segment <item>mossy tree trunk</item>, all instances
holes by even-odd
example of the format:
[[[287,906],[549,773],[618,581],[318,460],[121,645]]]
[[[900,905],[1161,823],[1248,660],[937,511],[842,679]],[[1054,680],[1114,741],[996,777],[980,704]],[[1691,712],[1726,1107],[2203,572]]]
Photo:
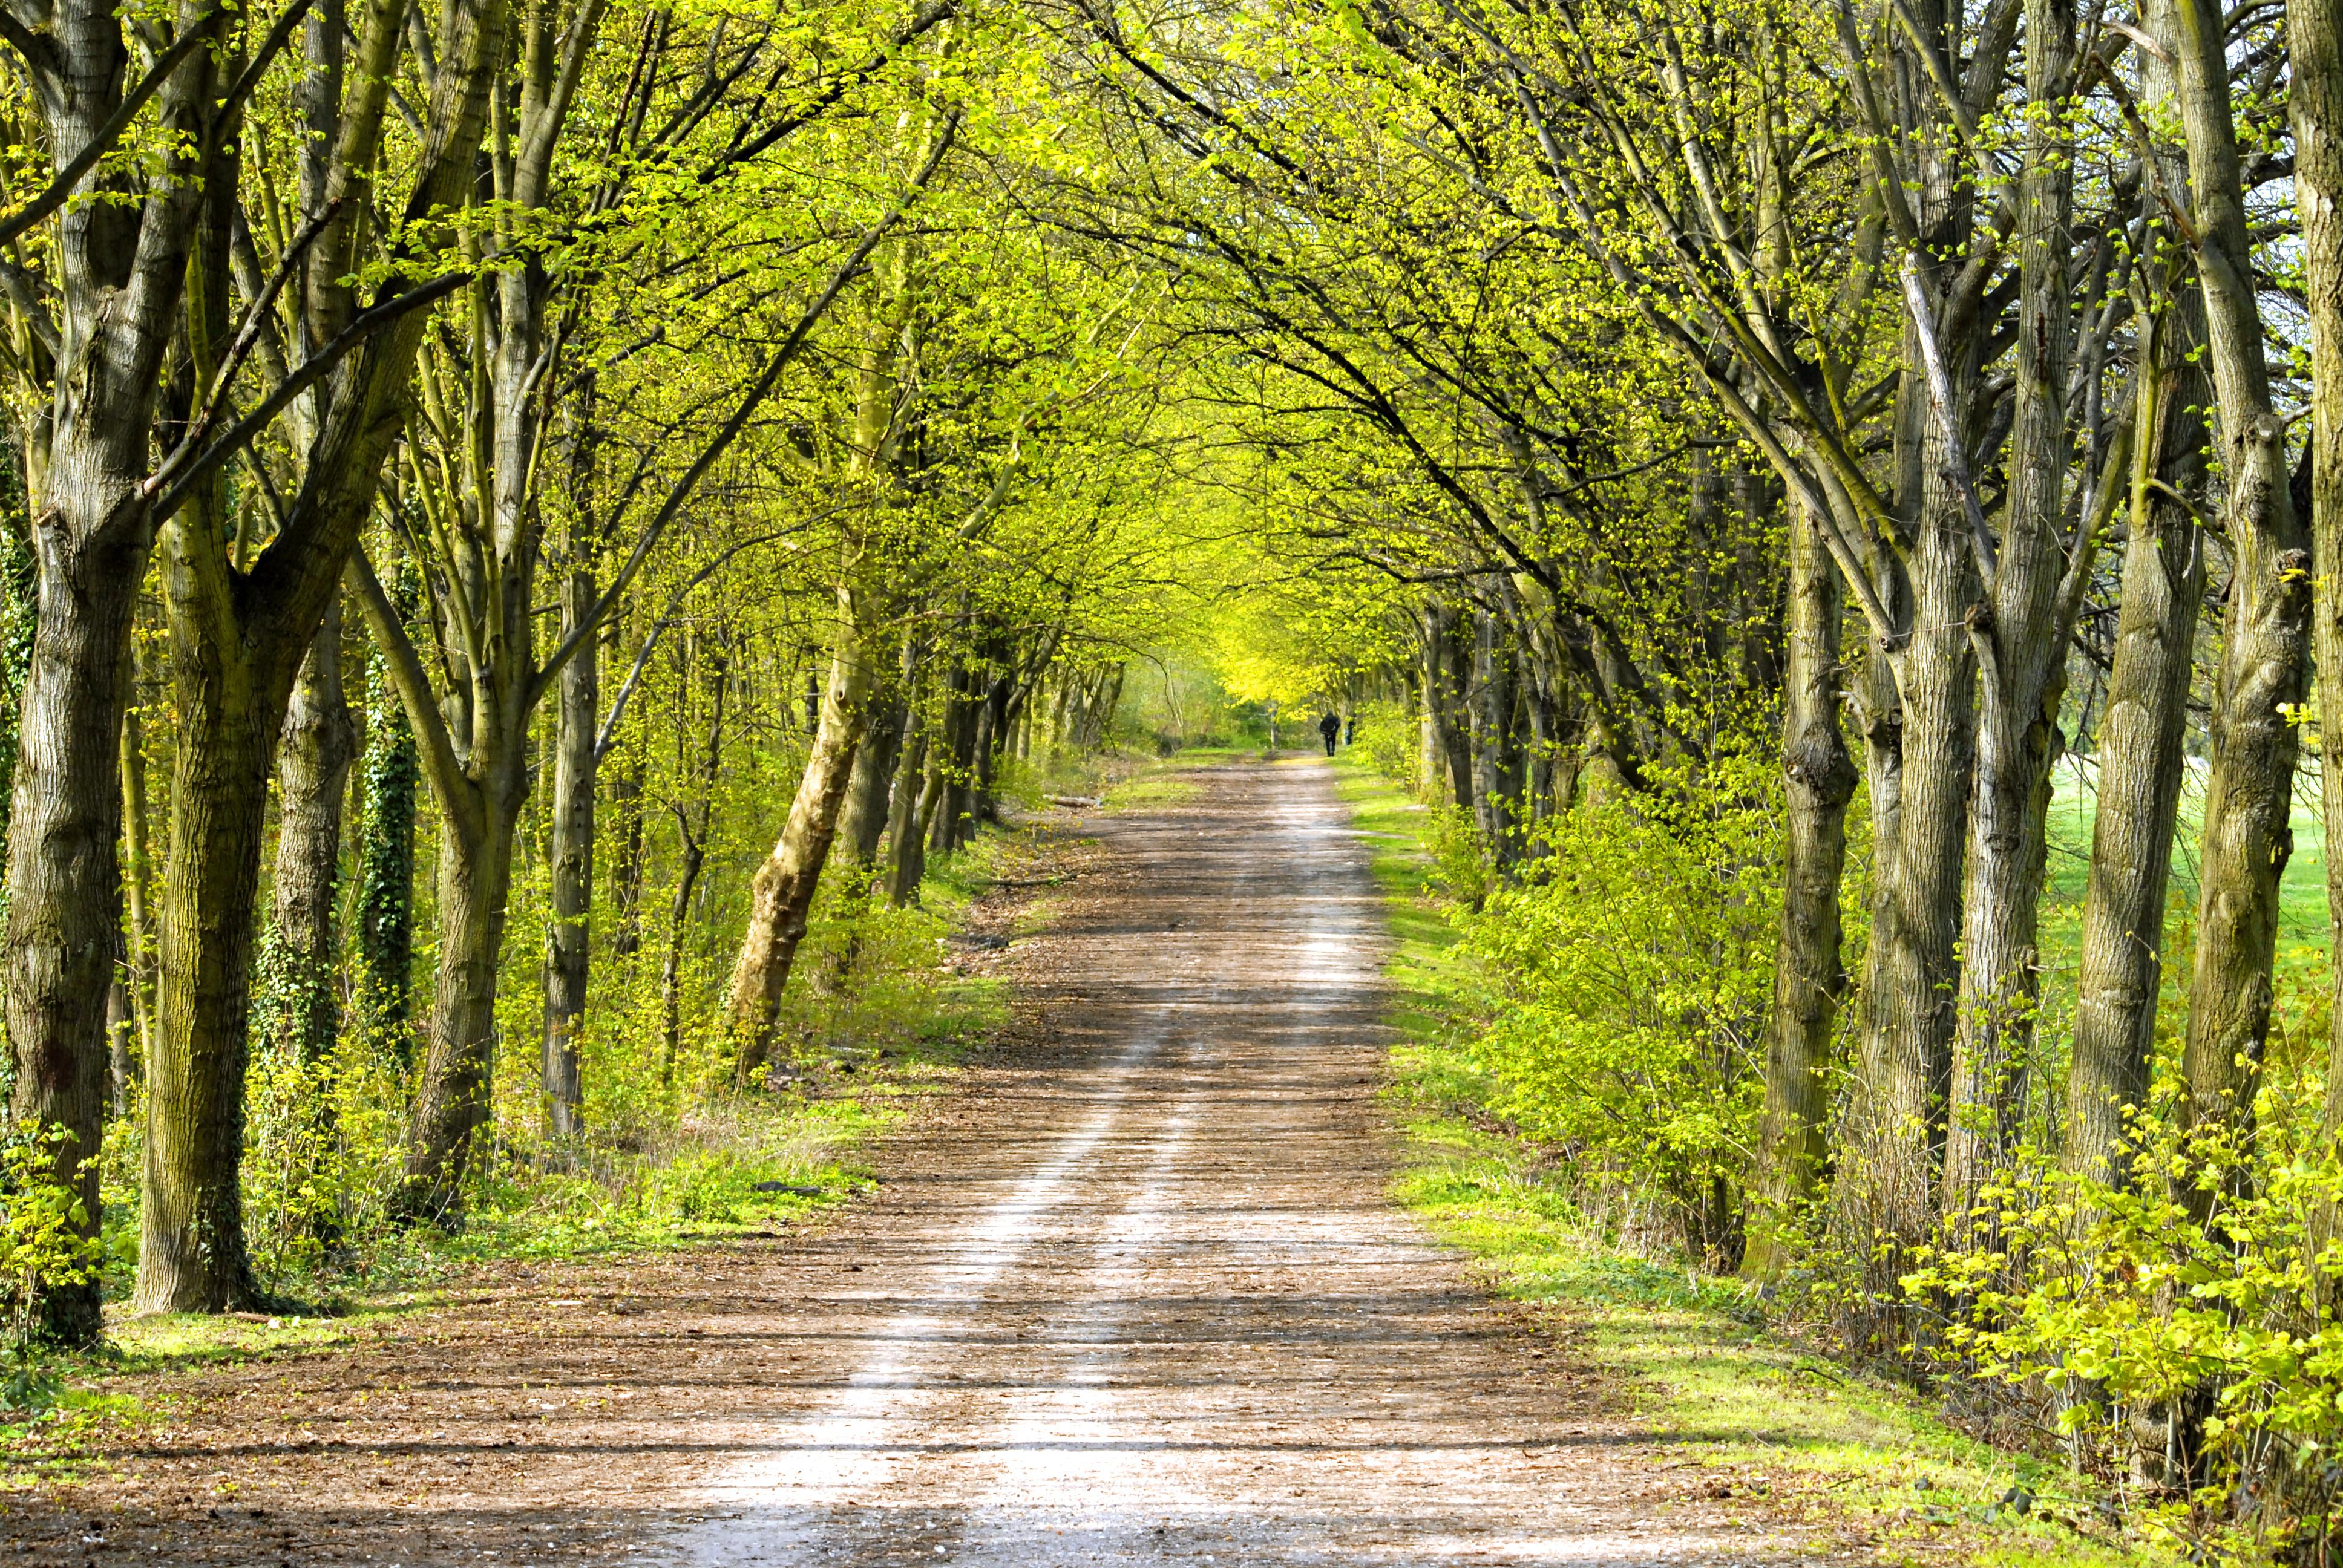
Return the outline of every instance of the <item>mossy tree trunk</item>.
[[[1845,817],[1858,778],[1838,726],[1843,587],[1810,517],[1797,505],[1790,522],[1782,734],[1785,830],[1785,885],[1773,1008],[1768,1020],[1763,1105],[1750,1189],[1757,1211],[1743,1259],[1743,1272],[1758,1279],[1775,1278],[1796,1250],[1789,1236],[1814,1199],[1824,1164],[1828,1099],[1825,1070],[1846,980],[1841,954],[1841,882],[1845,853]]]
[[[2187,760],[2185,742],[2195,639],[2206,586],[2205,545],[2195,513],[2206,488],[2210,387],[2202,364],[2205,323],[2201,297],[2171,216],[2151,201],[2134,456],[2127,484],[2129,520],[2114,651],[2097,738],[2097,784],[2066,1097],[2064,1161],[2068,1171],[2111,1184],[2127,1180],[2124,1108],[2146,1109],[2159,991],[2165,972],[2164,940],[2173,843]],[[2146,53],[2140,61],[2145,101],[2168,109],[2177,90],[2172,64]],[[2186,188],[2186,154],[2168,143],[2154,149],[2167,189]]]
[[[574,569],[562,584],[564,637],[580,635],[580,648],[561,672],[556,725],[549,859],[549,914],[546,936],[542,1080],[551,1128],[558,1138],[573,1140],[584,1131],[583,1086],[578,1063],[578,1035],[584,1022],[590,960],[590,924],[598,759],[596,742],[599,702],[598,638],[589,632],[598,596],[591,573]]]
[[[2308,692],[2310,654],[2311,539],[2290,498],[2285,421],[2273,407],[2230,93],[2222,10],[2207,0],[2157,0],[2172,20],[2156,30],[2177,45],[2180,116],[2187,136],[2197,266],[2207,313],[2207,359],[2215,393],[2218,459],[2227,481],[2226,526],[2233,565],[2210,724],[2213,753],[2199,850],[2200,897],[2183,1070],[2187,1091],[2180,1108],[2183,1128],[2225,1141],[2250,1137],[2254,1096],[2269,1028],[2280,882],[2293,847],[2289,819],[2300,736],[2293,717]],[[2207,1212],[2214,1195],[2184,1178],[2181,1195],[2195,1212]]]

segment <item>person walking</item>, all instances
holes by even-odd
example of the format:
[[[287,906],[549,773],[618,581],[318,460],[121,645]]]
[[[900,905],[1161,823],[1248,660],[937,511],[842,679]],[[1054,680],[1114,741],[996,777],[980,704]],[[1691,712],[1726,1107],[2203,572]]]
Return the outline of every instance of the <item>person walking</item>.
[[[1323,739],[1327,755],[1332,758],[1335,753],[1342,722],[1337,713],[1330,709],[1322,719],[1318,726]]]

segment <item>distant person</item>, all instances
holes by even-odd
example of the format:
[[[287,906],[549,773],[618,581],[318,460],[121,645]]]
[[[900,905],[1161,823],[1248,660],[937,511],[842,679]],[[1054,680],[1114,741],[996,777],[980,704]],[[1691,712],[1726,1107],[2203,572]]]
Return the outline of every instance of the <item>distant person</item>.
[[[1335,753],[1342,729],[1342,720],[1336,712],[1329,710],[1321,719],[1318,727],[1324,741],[1327,755],[1332,758]]]
[[[1358,719],[1354,712],[1346,721],[1342,743],[1346,747],[1354,744]]]

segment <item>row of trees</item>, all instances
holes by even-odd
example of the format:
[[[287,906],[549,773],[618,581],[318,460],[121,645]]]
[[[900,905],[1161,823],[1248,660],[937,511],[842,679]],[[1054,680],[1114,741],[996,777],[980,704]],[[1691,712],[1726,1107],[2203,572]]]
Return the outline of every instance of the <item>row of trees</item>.
[[[1051,122],[1019,94],[1036,45],[1019,20],[941,5],[697,13],[602,0],[238,9],[196,0],[157,13],[46,3],[2,9],[10,216],[3,219],[15,502],[1,541],[9,701],[5,994],[15,1118],[96,1238],[110,1115],[141,1148],[136,1306],[217,1312],[261,1299],[248,1238],[265,1229],[332,1238],[352,1221],[349,1195],[287,1179],[249,1213],[249,1149],[349,1144],[328,1081],[370,1050],[402,1121],[371,1200],[388,1221],[454,1223],[510,1136],[512,1038],[538,1039],[523,1118],[542,1127],[541,1163],[583,1159],[598,1106],[623,1121],[621,1084],[648,1082],[671,1121],[679,1074],[757,1084],[788,1070],[779,1010],[816,900],[916,901],[927,854],[955,849],[994,806],[1003,758],[1116,667],[1161,610],[1167,456],[1183,441],[1134,367],[1160,350],[1161,274],[1031,219],[1022,193],[1060,161]],[[85,1343],[100,1332],[99,1271],[63,1258],[38,1305],[45,1333]],[[598,1005],[597,964],[657,964],[652,1015]],[[255,1081],[306,1083],[288,1101],[301,1138],[250,1114]],[[729,988],[695,954],[716,940],[738,948]]]
[[[1219,395],[1264,460],[1255,484],[1280,556],[1365,627],[1363,664],[1407,634],[1421,721],[1420,779],[1472,812],[1493,860],[1534,882],[1556,876],[1557,814],[1626,800],[1624,833],[1671,823],[1677,843],[1755,804],[1773,821],[1772,998],[1744,1017],[1683,1004],[1678,1029],[1715,1041],[1722,1119],[1682,1231],[1763,1281],[1834,1263],[1848,1332],[1874,1354],[1960,1350],[2084,1425],[2121,1406],[2143,1474],[2200,1481],[2213,1454],[2305,1486],[2331,1323],[2334,1141],[2343,1120],[2343,1025],[2324,963],[2302,984],[2278,955],[2297,789],[2322,786],[2328,832],[2343,831],[2343,236],[2335,210],[2343,31],[2321,0],[2235,7],[2154,0],[2134,12],[2056,0],[1683,5],[1386,2],[1197,20],[1070,5],[1063,32],[1115,160],[1113,177],[1053,193],[1069,224],[1183,271],[1192,329],[1232,349]],[[2048,892],[2050,804],[2080,789],[2092,814],[2077,930]],[[1730,860],[1693,854],[1685,876],[1735,878]],[[2343,879],[2328,866],[2329,922],[2343,921]]]

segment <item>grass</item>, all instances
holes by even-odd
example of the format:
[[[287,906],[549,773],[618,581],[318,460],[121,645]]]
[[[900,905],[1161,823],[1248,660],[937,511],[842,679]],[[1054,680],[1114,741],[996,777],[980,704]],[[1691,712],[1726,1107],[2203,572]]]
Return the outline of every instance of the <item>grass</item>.
[[[2173,1560],[2121,1537],[2102,1514],[2103,1495],[2051,1457],[2000,1451],[1956,1432],[1910,1389],[1840,1366],[1765,1322],[1746,1287],[1620,1249],[1547,1179],[1542,1151],[1512,1135],[1483,1110],[1490,1086],[1469,1053],[1477,988],[1455,950],[1456,933],[1432,889],[1438,818],[1371,769],[1361,752],[1344,752],[1333,765],[1335,789],[1367,847],[1395,941],[1387,970],[1395,1043],[1390,1105],[1406,1137],[1407,1160],[1393,1196],[1443,1241],[1464,1252],[1492,1292],[1535,1309],[1586,1358],[1619,1382],[1638,1417],[1682,1462],[1766,1487],[1769,1509],[1788,1518],[1865,1533],[1885,1559],[2077,1568],[2158,1564]],[[2024,1517],[2003,1504],[2015,1487],[2030,1498]]]
[[[2097,777],[2095,759],[2069,758],[2056,766],[2046,820],[2048,849],[2041,936],[2047,997],[2069,993],[2079,956],[2082,910],[2088,878]],[[2325,833],[2315,760],[2307,755],[2296,780],[2290,821],[2294,846],[2281,880],[2276,960],[2282,978],[2324,987],[2329,924],[2325,880]],[[2202,759],[2190,759],[2180,799],[2167,910],[2167,951],[2187,952],[2198,900],[2197,849],[2208,770]],[[2167,967],[2167,985],[2177,986],[2186,979],[2186,964]]]

